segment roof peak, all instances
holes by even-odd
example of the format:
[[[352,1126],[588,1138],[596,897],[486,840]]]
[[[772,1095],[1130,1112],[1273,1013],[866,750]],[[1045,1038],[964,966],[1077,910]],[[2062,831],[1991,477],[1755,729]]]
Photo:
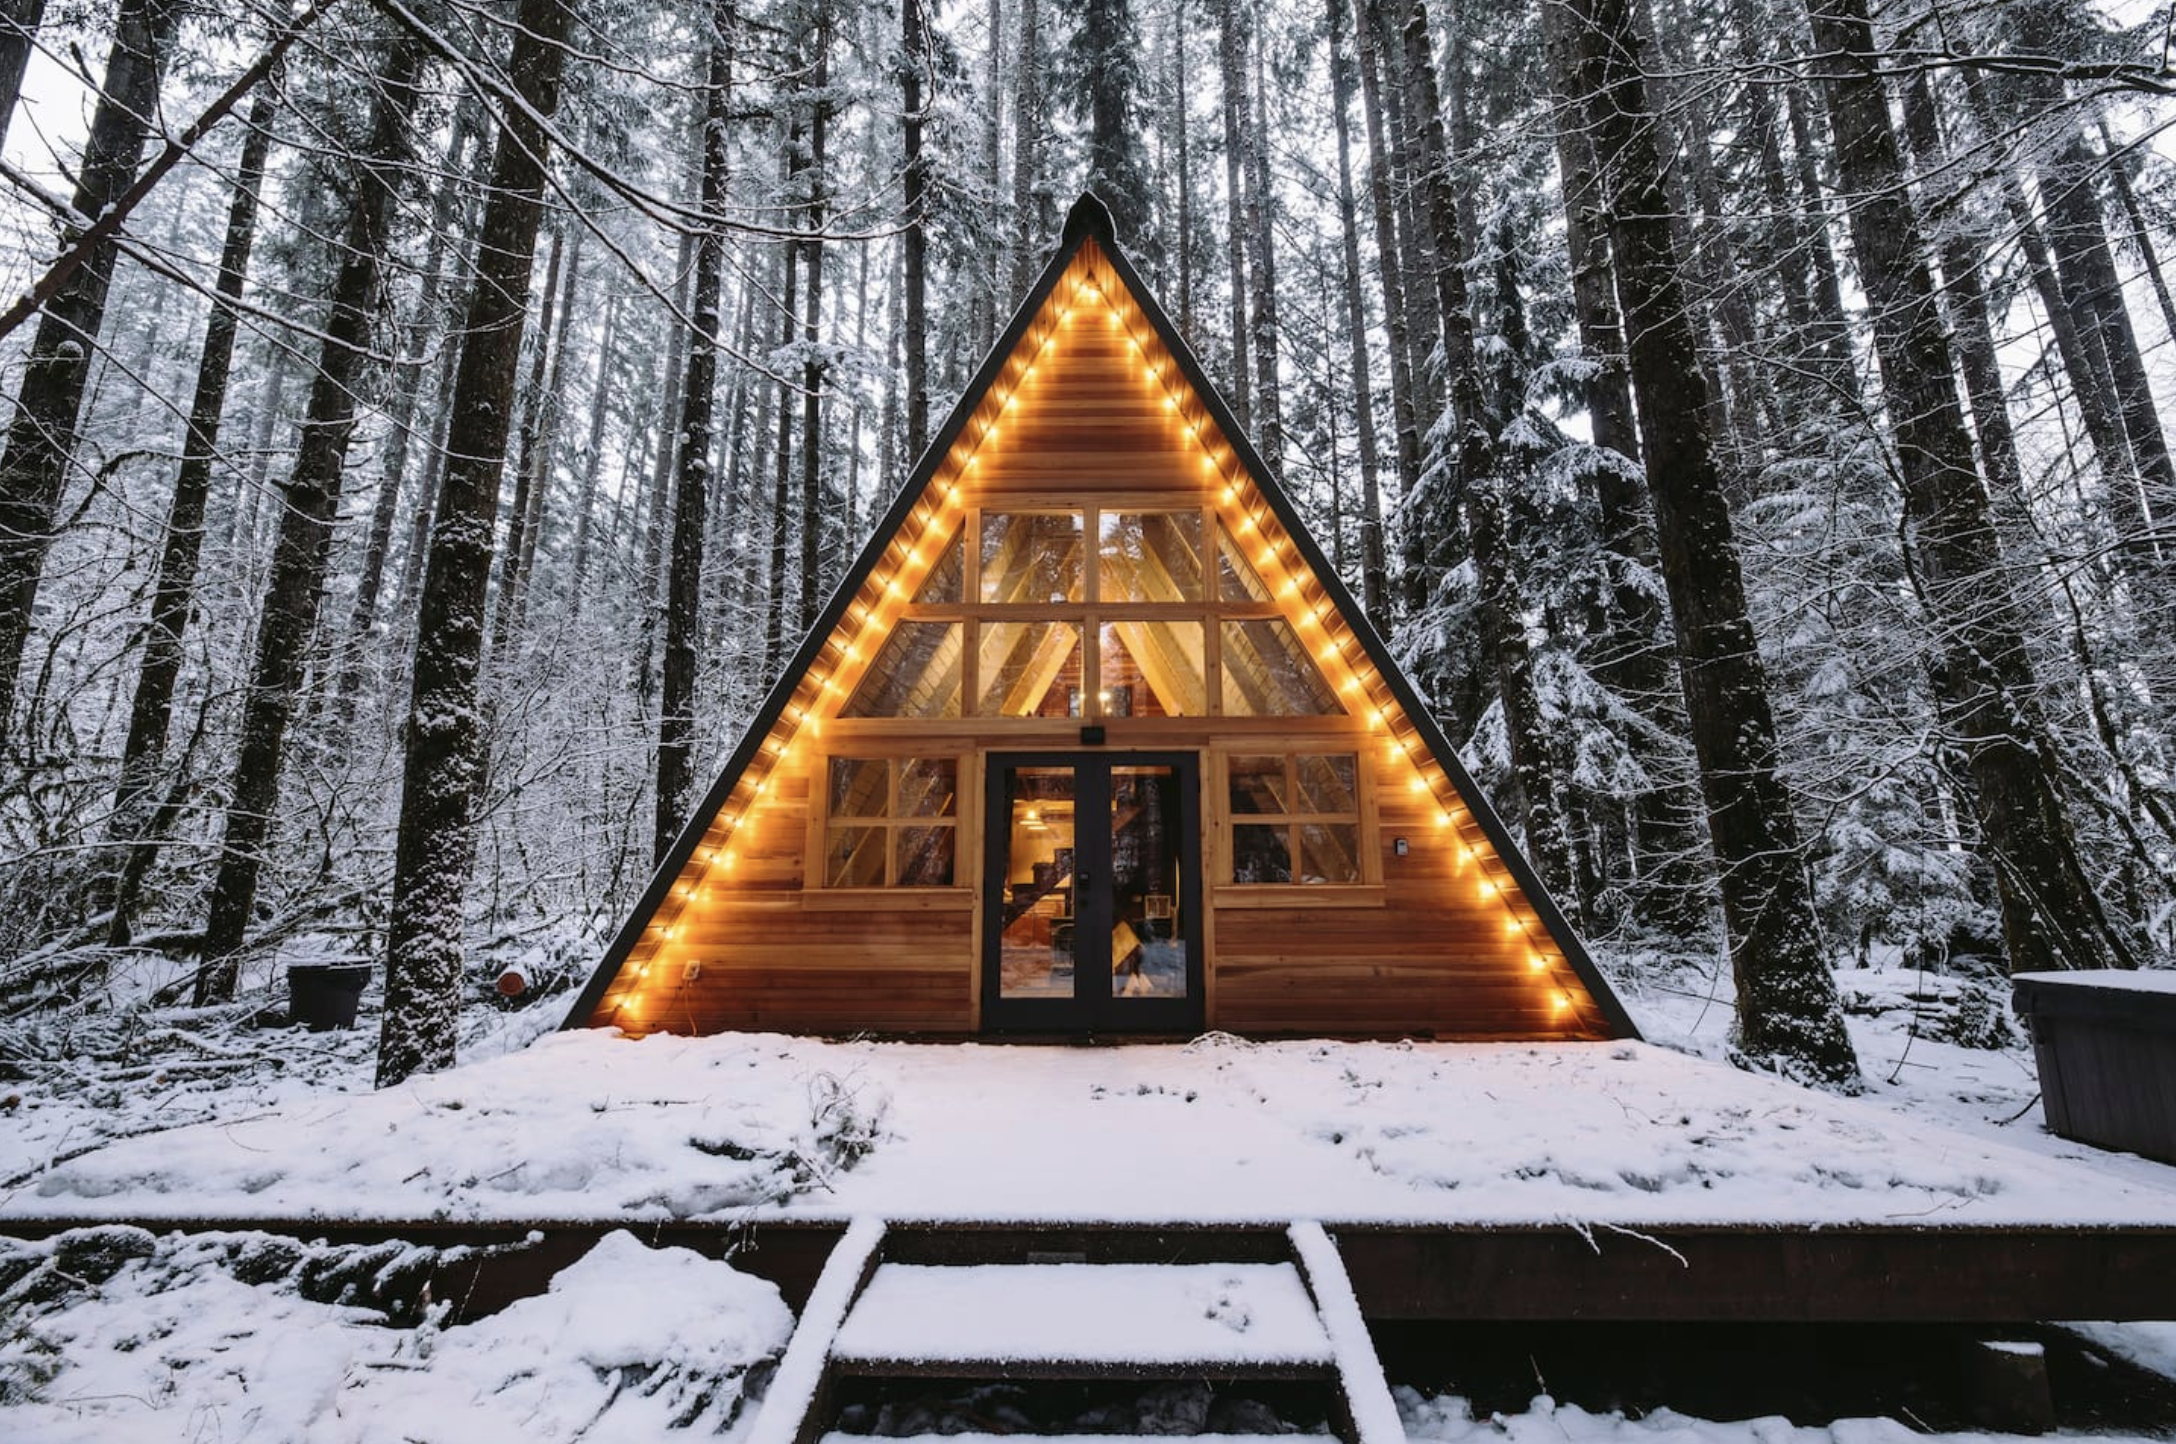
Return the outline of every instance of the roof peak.
[[[1069,211],[1062,232],[1062,246],[1069,249],[1086,236],[1093,236],[1108,247],[1116,244],[1113,216],[1105,204],[1093,191],[1084,190]]]

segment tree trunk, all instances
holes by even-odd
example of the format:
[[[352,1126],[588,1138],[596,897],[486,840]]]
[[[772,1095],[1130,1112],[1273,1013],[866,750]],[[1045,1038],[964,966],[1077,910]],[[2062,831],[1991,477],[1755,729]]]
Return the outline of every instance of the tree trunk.
[[[2134,159],[2112,134],[2105,119],[2096,119],[2096,127],[2109,162],[2106,172],[2130,228],[2130,241],[2135,246],[2157,301],[2164,327],[2169,335],[2176,336],[2176,296],[2172,296],[2130,173]]]
[[[1802,80],[1794,77],[1783,86],[1784,114],[1790,137],[1798,191],[1804,208],[1805,234],[1813,275],[1813,343],[1824,370],[1842,390],[1844,401],[1855,405],[1858,397],[1857,372],[1853,356],[1850,322],[1843,303],[1838,263],[1830,234],[1813,125],[1809,115],[1811,103]]]
[[[1640,46],[1627,0],[1569,0],[1562,32],[1574,37],[1557,80],[1560,94],[1583,114],[1595,141],[1627,340],[1664,578],[1672,605],[1687,712],[1707,803],[1737,988],[1739,1056],[1748,1064],[1847,1089],[1859,1086],[1858,1068],[1824,949],[1790,797],[1777,772],[1776,736],[1765,672],[1749,620],[1722,475],[1707,426],[1709,398],[1668,222],[1662,168],[1642,75]]]
[[[4,140],[19,98],[34,39],[42,22],[47,0],[0,0],[0,143]]]
[[[792,465],[792,411],[789,387],[782,374],[776,384],[776,429],[769,543],[762,675],[765,687],[776,679],[785,654],[786,584]],[[783,281],[779,291],[781,352],[791,347],[799,326],[798,303],[800,241],[790,233],[780,241],[783,251]],[[800,140],[798,126],[789,122],[785,146],[784,194],[792,195],[800,169]]]
[[[2005,164],[1998,167],[1997,184],[2010,225],[2018,240],[2088,440],[2099,463],[2103,486],[2122,543],[2117,553],[2129,570],[2150,580],[2154,569],[2130,446],[2115,399],[2113,378],[2082,332],[2057,272],[2048,242],[2013,171]],[[1963,78],[1966,95],[1983,140],[2003,134],[2005,127],[1988,76],[1967,68]]]
[[[821,358],[824,243],[827,131],[832,101],[828,94],[832,18],[827,7],[816,27],[817,52],[811,80],[814,90],[809,149],[808,237],[805,241],[807,302],[803,332],[801,500],[797,636],[813,627],[821,595],[820,556],[826,521],[822,482],[822,404],[828,366]]]
[[[373,508],[339,665],[338,687],[342,726],[351,721],[365,651],[378,627],[378,611],[406,469],[427,379],[426,359],[430,347],[443,341],[446,318],[441,315],[446,271],[445,255],[455,222],[469,148],[476,139],[476,118],[471,106],[458,106],[432,205],[431,226],[410,333],[393,377],[394,399],[379,487]]]
[[[901,0],[904,54],[902,65],[905,227],[901,242],[904,256],[905,448],[909,458],[918,460],[928,442],[928,414],[926,340],[926,290],[927,164],[922,156],[925,70],[931,46],[925,0]]]
[[[2029,526],[2021,464],[2012,428],[1993,327],[1980,275],[1990,246],[1987,236],[1952,225],[1942,227],[1939,253],[1942,287],[1984,475],[1989,484],[1996,514],[2015,535]],[[1921,175],[1939,175],[1946,158],[1933,89],[1922,71],[1906,78],[1903,110],[1904,135]]]
[[[55,512],[76,459],[81,409],[119,247],[111,237],[94,245],[80,266],[44,307],[19,384],[13,416],[0,449],[0,733],[6,728],[31,627],[45,557],[54,539]],[[180,13],[179,0],[123,0],[71,202],[73,215],[92,220],[104,214],[133,178],[141,160],[150,118],[156,110],[160,81]],[[71,249],[83,232],[71,224],[62,228],[60,250]]]
[[[523,630],[534,583],[535,564],[549,522],[558,451],[558,427],[562,418],[570,328],[582,282],[582,263],[586,230],[576,230],[569,250],[549,350],[551,361],[545,380],[535,438],[523,446],[533,478],[523,540],[515,573],[516,589],[510,629],[517,634]]]
[[[702,146],[700,202],[705,218],[716,218],[698,233],[695,250],[694,288],[678,437],[679,453],[659,713],[652,865],[660,865],[686,822],[694,788],[693,749],[703,560],[708,500],[714,482],[711,458],[724,254],[723,224],[728,185],[732,71],[737,14],[734,0],[712,0]]]
[[[549,138],[545,126],[557,108],[561,64],[571,12],[565,0],[519,0],[506,72],[519,103],[505,109],[497,138],[452,405],[453,420],[420,608],[388,934],[387,987],[376,1077],[380,1088],[454,1063],[454,1024],[459,1004],[464,903],[473,861],[474,785],[485,747],[479,729],[484,600],[491,568],[494,519],[531,282]]]
[[[243,698],[236,766],[226,812],[224,840],[210,896],[202,965],[196,981],[196,1006],[232,999],[236,980],[237,956],[252,918],[266,846],[276,818],[287,731],[303,686],[321,603],[349,445],[357,422],[358,398],[366,388],[382,307],[382,280],[407,148],[408,123],[419,103],[423,48],[413,37],[400,33],[391,38],[377,82],[369,134],[356,161],[352,197],[312,390],[281,508],[249,682]]]
[[[1683,734],[1685,721],[1666,639],[1670,618],[1643,578],[1659,564],[1652,516],[1639,466],[1641,451],[1607,232],[1607,207],[1590,129],[1576,104],[1556,105],[1555,140],[1561,175],[1574,313],[1586,366],[1582,386],[1593,442],[1606,453],[1593,471],[1602,546],[1611,559],[1607,581],[1599,588],[1603,611],[1598,676],[1663,733]],[[1698,832],[1700,801],[1688,784],[1660,787],[1631,801],[1633,831],[1644,873],[1634,890],[1634,915],[1682,939],[1696,937],[1713,908]],[[1576,73],[1575,37],[1565,32],[1566,8],[1545,2],[1541,18],[1552,73],[1564,77]],[[1652,773],[1669,773],[1669,762],[1645,747]]]
[[[1391,395],[1400,498],[1410,496],[1418,485],[1421,454],[1415,378],[1410,365],[1412,344],[1396,234],[1397,209],[1390,190],[1392,166],[1382,113],[1379,27],[1370,20],[1372,0],[1359,0],[1355,7],[1355,50],[1361,81],[1362,110],[1368,144],[1370,202],[1391,372]],[[1378,625],[1386,630],[1392,620],[1387,593],[1384,618]]]
[[[1039,30],[1039,0],[1020,0],[1021,38],[1017,57],[1014,99],[1014,150],[1012,183],[1013,239],[1011,290],[1016,298],[1024,296],[1038,272],[1035,257],[1037,237],[1039,142],[1047,121],[1041,112],[1042,48]]]
[[[1252,36],[1251,54],[1254,73],[1254,124],[1248,152],[1250,172],[1247,205],[1252,292],[1249,321],[1255,370],[1255,438],[1259,452],[1273,474],[1284,472],[1284,428],[1279,379],[1280,327],[1277,305],[1274,235],[1275,195],[1269,161],[1269,134],[1266,123],[1262,60],[1266,39],[1258,34]]]
[[[596,494],[602,473],[603,445],[613,389],[613,365],[620,342],[620,326],[625,304],[623,293],[616,289],[609,293],[599,349],[597,372],[589,401],[589,427],[583,451],[583,474],[578,497],[578,511],[568,601],[571,620],[579,621],[582,615],[595,526]]]
[[[1177,233],[1175,250],[1177,317],[1180,334],[1199,351],[1194,296],[1194,183],[1190,126],[1187,106],[1189,66],[1186,47],[1188,19],[1184,2],[1171,9],[1171,63],[1167,88],[1171,98],[1172,125],[1175,132]]]
[[[1523,603],[1510,550],[1506,506],[1497,466],[1497,438],[1484,394],[1464,267],[1469,248],[1462,230],[1438,90],[1425,0],[1410,0],[1404,31],[1408,102],[1418,119],[1416,169],[1424,183],[1419,206],[1430,228],[1445,367],[1457,432],[1455,458],[1457,493],[1478,575],[1482,652],[1494,663],[1514,770],[1521,792],[1527,845],[1545,884],[1571,916],[1577,917],[1577,888],[1569,842],[1534,685]],[[1435,508],[1426,521],[1451,518],[1450,508]]]
[[[1349,26],[1346,0],[1326,0],[1338,168],[1338,193],[1341,212],[1342,273],[1362,488],[1360,534],[1363,609],[1378,633],[1388,634],[1389,624],[1379,471],[1380,465],[1367,337],[1367,311],[1362,297],[1358,234],[1359,218],[1352,179],[1349,113],[1353,88],[1352,68],[1342,45]]]
[[[1816,47],[1836,57],[1825,83],[1859,275],[1865,287],[1900,468],[1907,523],[1906,558],[1940,644],[1935,684],[1948,728],[1973,777],[1981,847],[1995,872],[2011,966],[2015,971],[2135,965],[2131,944],[2111,922],[2077,852],[2073,826],[2058,788],[2053,742],[2042,725],[2030,654],[1957,403],[1954,372],[1880,76],[1880,60],[1863,0],[1819,0],[1810,10]]]
[[[278,103],[276,82],[260,90],[252,103],[229,211],[213,299],[203,339],[181,461],[176,479],[122,758],[119,786],[106,832],[124,850],[112,894],[108,939],[115,948],[128,945],[140,887],[155,859],[160,838],[149,830],[153,784],[164,756],[176,683],[184,660],[182,641],[195,600],[207,502],[231,372],[238,320],[236,305],[246,280],[269,149],[271,120]]]
[[[1247,244],[1253,233],[1247,221],[1248,146],[1243,57],[1244,42],[1239,13],[1240,0],[1219,0],[1219,44],[1228,223],[1232,362],[1229,389],[1232,411],[1241,429],[1252,435],[1252,378],[1249,361]]]
[[[548,474],[548,461],[540,457],[551,344],[556,330],[565,248],[565,230],[555,228],[551,237],[537,327],[531,334],[528,377],[518,404],[519,417],[511,459],[516,480],[509,508],[506,542],[498,557],[498,584],[490,650],[495,668],[512,645],[521,586],[521,561],[528,542],[532,511],[537,509],[538,493]]]

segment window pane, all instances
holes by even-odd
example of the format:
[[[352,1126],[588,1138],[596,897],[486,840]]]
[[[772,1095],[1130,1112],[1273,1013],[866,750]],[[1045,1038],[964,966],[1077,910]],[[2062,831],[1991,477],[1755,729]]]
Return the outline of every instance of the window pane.
[[[1311,884],[1348,884],[1361,882],[1358,826],[1354,824],[1338,823],[1334,824],[1304,824],[1299,828],[1301,852],[1299,881]]]
[[[957,761],[951,758],[904,759],[898,764],[900,771],[896,817],[947,817],[955,814]]]
[[[1234,827],[1234,881],[1238,883],[1267,884],[1289,883],[1293,880],[1289,848],[1288,829],[1283,825],[1242,824]]]
[[[1200,600],[1202,593],[1201,515],[1197,512],[1103,515],[1099,519],[1099,595],[1103,601],[1164,602]]]
[[[1279,815],[1289,812],[1284,759],[1281,755],[1261,756],[1233,755],[1228,760],[1229,788],[1229,809],[1235,815]]]
[[[955,828],[948,826],[898,829],[895,834],[897,852],[896,885],[902,887],[950,887],[954,880],[954,848]]]
[[[1083,523],[1079,512],[1047,514],[985,513],[981,521],[979,600],[989,603],[1038,604],[1082,600]]]
[[[1352,755],[1301,755],[1296,760],[1300,803],[1295,810],[1303,813],[1346,814],[1357,812],[1357,758]]]
[[[830,759],[827,795],[827,815],[835,817],[884,818],[888,810],[888,762],[882,759],[835,757]]]
[[[1080,630],[1078,624],[1036,621],[1032,622],[983,622],[978,653],[977,715],[1030,716],[1078,716],[1081,661]]]
[[[1224,714],[1238,716],[1289,715],[1330,715],[1340,712],[1334,693],[1287,623],[1278,617],[1223,622],[1222,629],[1222,697]]]
[[[1025,767],[1004,769],[1006,804],[1010,818],[1000,950],[1000,997],[1071,998],[1075,991],[1075,772],[1071,767]],[[1001,785],[993,774],[992,788]]]
[[[880,826],[833,825],[827,828],[825,885],[829,887],[882,887],[885,883],[885,851],[889,830]]]
[[[925,622],[898,620],[841,715],[851,717],[946,718],[960,716],[962,626],[956,622]]]
[[[961,602],[963,582],[963,548],[961,535],[956,533],[947,542],[915,593],[914,602],[928,604],[947,604]]]
[[[1225,601],[1266,602],[1271,601],[1271,594],[1256,572],[1251,556],[1242,550],[1228,529],[1220,522],[1217,529],[1219,538],[1218,559],[1219,596]]]
[[[1204,673],[1204,626],[1197,621],[1107,623],[1101,626],[1099,700],[1101,713],[1108,716],[1198,716],[1206,712],[1206,687]]]

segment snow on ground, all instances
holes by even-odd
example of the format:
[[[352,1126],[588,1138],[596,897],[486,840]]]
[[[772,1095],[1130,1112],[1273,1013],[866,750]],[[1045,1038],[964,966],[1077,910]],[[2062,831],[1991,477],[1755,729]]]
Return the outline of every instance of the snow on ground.
[[[475,1012],[465,1026],[462,1069],[370,1093],[371,1030],[313,1037],[176,1011],[42,1022],[80,1037],[0,1036],[0,1059],[28,1060],[0,1093],[0,1215],[165,1220],[217,1217],[500,1219],[822,1216],[1560,1221],[1573,1226],[1735,1220],[1949,1223],[2176,1221],[2176,1169],[2055,1139],[2041,1124],[2029,1045],[1957,980],[1880,968],[1840,974],[1870,1091],[1853,1101],[1727,1068],[1728,989],[1681,978],[1628,999],[1654,1043],[1589,1046],[1254,1044],[1213,1037],[1184,1047],[1080,1049],[834,1043],[770,1036],[630,1042],[596,1033],[546,1036],[550,1005],[512,1016]],[[278,1281],[245,1282],[214,1239],[171,1237],[103,1282],[28,1308],[0,1258],[0,1435],[36,1441],[134,1437],[299,1440],[657,1439],[674,1419],[745,1428],[738,1402],[789,1327],[775,1294],[716,1263],[616,1236],[558,1278],[551,1293],[472,1324],[392,1326],[375,1310],[315,1301]],[[1797,1429],[1779,1418],[1720,1424],[1663,1411],[1635,1420],[1538,1401],[1524,1413],[1475,1421],[1457,1400],[1399,1400],[1412,1437],[1465,1444],[1484,1435],[1567,1444],[1900,1444],[1911,1431],[1888,1419]],[[2176,1325],[2078,1325],[2099,1346],[2176,1377]]]
[[[23,1444],[107,1444],[118,1439],[262,1441],[266,1444],[366,1444],[399,1439],[467,1444],[658,1440],[672,1427],[712,1433],[739,1421],[745,1385],[783,1349],[792,1321],[774,1286],[686,1250],[646,1248],[625,1232],[610,1235],[553,1280],[549,1292],[467,1324],[394,1326],[375,1309],[309,1301],[286,1282],[244,1282],[232,1253],[235,1237],[172,1238],[78,1295],[43,1301],[3,1293],[13,1320],[0,1344],[0,1432]]]
[[[1328,1364],[1333,1360],[1329,1339],[1301,1278],[1292,1264],[1032,1264],[959,1267],[885,1263],[877,1269],[834,1340],[833,1357],[863,1360],[973,1361],[994,1359],[1108,1363]]]
[[[1865,1101],[1834,1097],[1654,1045],[1251,1043],[1213,1036],[1190,1045],[1082,1049],[843,1042],[761,1035],[630,1041],[592,1030],[544,1037],[524,1050],[378,1093],[324,1096],[240,1118],[123,1140],[38,1173],[0,1199],[0,1214],[163,1220],[276,1217],[495,1220],[876,1215],[891,1219],[1029,1219],[1636,1224],[1752,1222],[1993,1223],[2176,1222],[2176,1168],[2071,1149],[2018,1149],[1988,1126],[1970,1134]]]
[[[1826,1426],[1797,1426],[1787,1419],[1773,1416],[1728,1422],[1712,1421],[1661,1408],[1636,1419],[1617,1412],[1596,1413],[1538,1396],[1523,1413],[1476,1416],[1464,1400],[1454,1396],[1427,1398],[1403,1388],[1395,1391],[1408,1436],[1416,1444],[1496,1444],[1502,1440],[1512,1444],[1971,1444],[1975,1441],[2013,1440],[2017,1437],[1968,1432],[1930,1433],[1888,1418],[1840,1419]],[[2089,1438],[2105,1444],[2120,1444],[2132,1435],[2059,1432],[2050,1438]]]

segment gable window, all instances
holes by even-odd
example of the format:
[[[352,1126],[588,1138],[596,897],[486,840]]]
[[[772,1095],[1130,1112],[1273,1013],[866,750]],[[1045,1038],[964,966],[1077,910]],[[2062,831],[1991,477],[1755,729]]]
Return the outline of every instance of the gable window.
[[[823,867],[824,886],[834,888],[933,888],[954,886],[957,820],[958,762],[952,757],[880,757],[834,756],[827,761]]]
[[[1209,506],[1132,504],[1104,506],[1013,505],[971,509],[941,542],[926,577],[888,630],[839,715],[848,719],[1239,717],[1340,716],[1346,708],[1262,576],[1261,568],[1291,565],[1261,533],[1234,534]]]
[[[1232,826],[1232,882],[1243,884],[1358,884],[1363,881],[1358,758],[1354,753],[1235,753],[1227,758],[1227,794]]]

